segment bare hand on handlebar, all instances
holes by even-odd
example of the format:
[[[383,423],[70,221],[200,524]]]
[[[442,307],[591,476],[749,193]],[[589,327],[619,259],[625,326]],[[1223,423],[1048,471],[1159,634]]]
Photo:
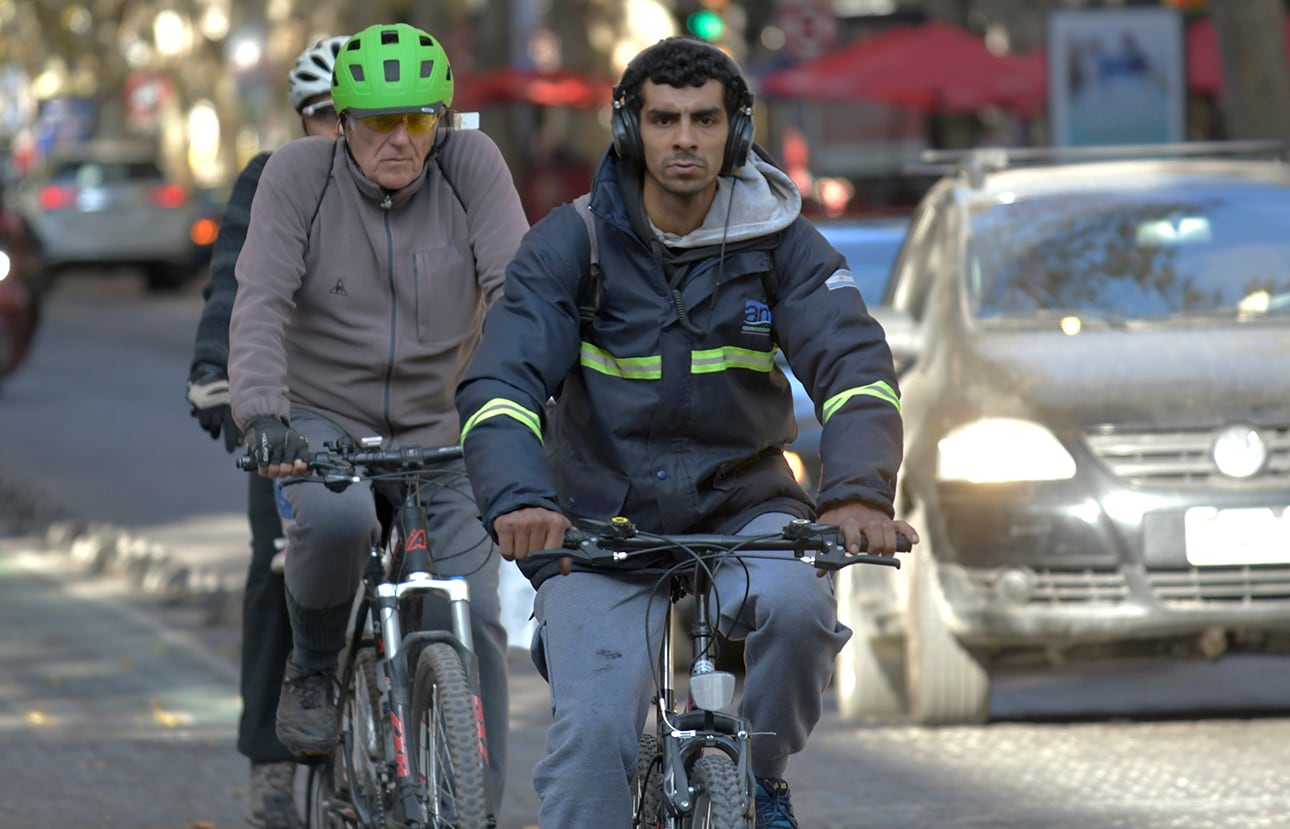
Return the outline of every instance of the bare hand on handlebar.
[[[819,523],[839,527],[848,553],[855,554],[866,551],[872,554],[891,556],[901,550],[898,544],[898,534],[902,534],[911,545],[919,543],[919,536],[913,527],[903,520],[894,520],[881,511],[859,502],[844,502],[831,507],[819,516]],[[825,570],[817,570],[817,576],[825,576]]]
[[[539,507],[526,507],[501,515],[494,521],[493,528],[497,537],[500,554],[508,561],[525,561],[531,551],[555,549],[563,546],[565,531],[573,528],[572,523],[562,513]],[[559,563],[560,572],[566,576],[571,570],[572,559],[564,556]]]

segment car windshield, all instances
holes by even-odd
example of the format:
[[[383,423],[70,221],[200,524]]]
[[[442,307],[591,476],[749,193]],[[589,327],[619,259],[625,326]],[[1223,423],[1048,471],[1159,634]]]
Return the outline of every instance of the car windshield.
[[[1251,317],[1290,310],[1290,187],[1242,182],[1216,184],[1212,181],[1128,190],[1055,194],[978,207],[971,215],[967,246],[968,296],[973,313],[979,318],[996,320],[1071,315],[1114,322],[1157,318],[1215,315]]]

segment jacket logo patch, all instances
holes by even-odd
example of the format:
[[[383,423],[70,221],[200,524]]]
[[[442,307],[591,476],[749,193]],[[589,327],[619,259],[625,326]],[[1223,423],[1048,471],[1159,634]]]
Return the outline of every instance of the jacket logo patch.
[[[825,282],[825,286],[830,290],[835,290],[845,288],[849,288],[859,290],[852,273],[846,269],[839,269],[832,274]]]
[[[329,293],[333,294],[333,295],[348,296],[342,279],[338,279],[335,285],[330,289]]]
[[[744,322],[741,333],[764,336],[769,334],[772,320],[771,308],[765,303],[754,299],[745,299],[744,306]]]

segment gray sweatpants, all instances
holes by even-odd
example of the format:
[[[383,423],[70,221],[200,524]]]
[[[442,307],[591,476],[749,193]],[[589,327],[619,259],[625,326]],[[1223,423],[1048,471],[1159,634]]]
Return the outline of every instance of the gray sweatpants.
[[[654,659],[646,645],[660,642],[666,591],[655,576],[579,572],[547,579],[536,592],[535,611],[539,623],[532,656],[550,685],[554,722],[547,735],[547,754],[534,769],[534,781],[540,800],[540,829],[627,829],[631,823],[630,780],[636,765],[638,740],[648,716]],[[752,765],[756,777],[783,777],[790,755],[799,752],[822,714],[823,694],[832,675],[834,659],[852,633],[838,622],[830,579],[817,578],[814,569],[803,564],[749,559],[747,577],[743,568],[729,565],[718,571],[714,585],[720,604],[720,626],[729,638],[745,640],[745,689],[739,709],[753,730]],[[791,516],[766,513],[748,524],[741,532],[759,534],[781,529]]]
[[[371,484],[365,481],[336,493],[315,482],[283,486],[283,491],[292,507],[294,523],[288,530],[288,551],[285,574],[295,647],[317,651],[341,649],[349,610],[372,544],[380,540],[379,524]],[[461,460],[441,465],[443,475],[431,477],[421,490],[427,508],[429,545],[434,557],[437,576],[465,575],[470,588],[472,633],[479,666],[481,691],[496,801],[500,807],[506,763],[509,714],[505,630],[500,621],[499,554],[483,528]],[[292,415],[292,427],[307,438],[314,451],[345,434],[337,425],[313,413],[297,412]]]

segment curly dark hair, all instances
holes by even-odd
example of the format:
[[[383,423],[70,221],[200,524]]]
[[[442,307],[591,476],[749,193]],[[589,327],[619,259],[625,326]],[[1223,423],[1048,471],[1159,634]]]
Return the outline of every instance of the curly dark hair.
[[[615,91],[615,97],[623,99],[625,108],[638,115],[643,104],[642,87],[645,81],[680,88],[687,86],[700,87],[712,79],[718,80],[724,86],[727,115],[732,115],[747,102],[749,94],[748,86],[734,60],[708,42],[685,36],[675,36],[664,39],[640,52],[628,65]]]

